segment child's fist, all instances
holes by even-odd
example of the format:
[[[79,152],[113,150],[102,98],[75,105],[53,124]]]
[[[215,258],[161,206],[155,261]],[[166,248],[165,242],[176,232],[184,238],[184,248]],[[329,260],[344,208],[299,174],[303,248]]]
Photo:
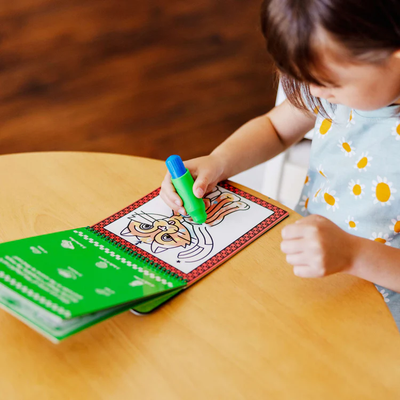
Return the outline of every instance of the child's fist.
[[[306,278],[315,277],[321,277],[339,272],[348,271],[352,266],[356,251],[356,244],[355,237],[341,229],[328,219],[318,215],[311,215],[292,224],[285,227],[282,231],[282,237],[281,250],[287,255],[286,259],[289,264],[293,265],[295,275]]]

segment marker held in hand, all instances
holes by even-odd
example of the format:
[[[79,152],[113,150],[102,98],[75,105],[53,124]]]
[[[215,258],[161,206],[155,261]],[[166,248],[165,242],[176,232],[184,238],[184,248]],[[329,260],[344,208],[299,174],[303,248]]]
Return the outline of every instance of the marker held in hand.
[[[207,216],[204,203],[202,199],[195,196],[193,192],[193,186],[194,182],[193,178],[184,165],[181,158],[177,155],[171,155],[166,161],[166,165],[171,175],[171,179],[172,183],[183,202],[183,205],[187,212],[192,218],[194,222],[201,224],[205,222],[207,218]]]

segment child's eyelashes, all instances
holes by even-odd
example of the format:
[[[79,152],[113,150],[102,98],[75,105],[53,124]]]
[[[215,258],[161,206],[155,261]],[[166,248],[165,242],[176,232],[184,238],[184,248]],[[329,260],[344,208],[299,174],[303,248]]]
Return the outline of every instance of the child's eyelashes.
[[[342,86],[336,83],[330,82],[320,82],[318,83],[314,83],[309,85],[317,88],[326,89],[338,89],[342,88]]]

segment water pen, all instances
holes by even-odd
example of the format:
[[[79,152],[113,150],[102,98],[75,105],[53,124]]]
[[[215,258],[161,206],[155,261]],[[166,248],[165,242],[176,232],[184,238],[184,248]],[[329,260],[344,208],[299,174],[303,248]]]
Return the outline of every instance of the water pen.
[[[172,177],[171,181],[176,190],[176,191],[183,201],[183,205],[187,212],[195,223],[201,224],[205,222],[207,218],[204,202],[201,198],[196,197],[193,192],[193,187],[194,181],[189,171],[184,165],[179,155],[171,155],[166,161],[166,166]]]

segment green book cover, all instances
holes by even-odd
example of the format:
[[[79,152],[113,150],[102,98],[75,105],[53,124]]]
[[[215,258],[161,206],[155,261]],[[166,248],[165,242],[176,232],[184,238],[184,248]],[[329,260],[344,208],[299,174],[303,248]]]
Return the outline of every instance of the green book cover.
[[[181,290],[186,284],[183,279],[158,269],[157,265],[130,250],[115,244],[86,228],[80,228],[0,244],[0,303],[5,309],[45,335],[53,341],[57,341],[110,316],[128,309],[139,303],[167,293],[172,294]]]
[[[0,244],[0,306],[53,341],[56,342],[111,316],[129,309],[141,314],[150,312],[202,278],[288,216],[286,211],[223,181],[204,197],[207,219],[204,224],[197,224],[189,216],[177,215],[160,199],[158,188],[141,199],[90,227],[74,229]]]

